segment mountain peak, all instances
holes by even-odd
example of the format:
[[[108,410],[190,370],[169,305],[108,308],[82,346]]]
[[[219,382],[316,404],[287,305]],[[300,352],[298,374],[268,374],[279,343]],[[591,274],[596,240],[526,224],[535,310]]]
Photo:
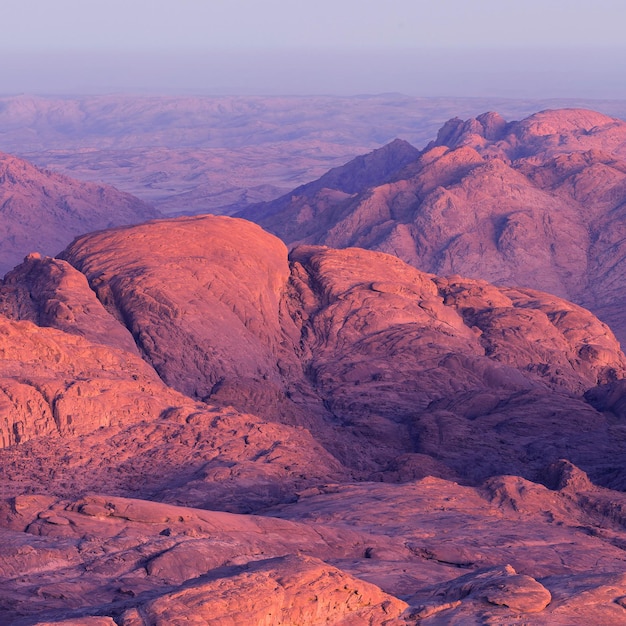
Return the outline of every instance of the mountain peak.
[[[318,180],[302,187],[311,190],[313,185],[316,190],[324,188],[336,189],[349,194],[360,192],[364,187],[382,184],[392,175],[419,157],[420,151],[405,140],[397,138],[383,146],[364,155],[359,156],[342,166],[332,169]]]
[[[482,136],[489,140],[497,140],[503,137],[507,124],[507,121],[497,112],[486,112],[486,113],[479,115],[476,119],[482,126],[484,130]]]
[[[516,132],[523,130],[527,134],[538,136],[543,136],[560,134],[579,131],[588,132],[617,124],[623,124],[624,122],[595,111],[585,109],[569,108],[567,109],[550,109],[538,112],[515,124]]]
[[[457,117],[451,119],[446,122],[438,132],[437,139],[429,145],[429,147],[442,146],[446,146],[454,148],[464,144],[472,137],[478,137],[488,141],[497,141],[504,138],[509,125],[504,118],[496,112],[486,112],[475,118],[471,118],[464,121]]]

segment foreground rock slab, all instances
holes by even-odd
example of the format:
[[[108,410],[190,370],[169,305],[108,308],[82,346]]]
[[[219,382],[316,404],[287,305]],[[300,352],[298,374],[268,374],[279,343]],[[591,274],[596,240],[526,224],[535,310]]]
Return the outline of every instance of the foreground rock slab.
[[[404,485],[374,483],[321,485],[301,493],[295,502],[270,509],[263,515],[240,515],[95,494],[76,500],[61,500],[45,495],[19,496],[0,504],[0,533],[3,546],[0,575],[3,591],[0,614],[5,623],[23,626],[72,619],[76,622],[110,618],[123,625],[203,623],[230,624],[326,624],[472,624],[579,624],[585,619],[610,626],[622,623],[626,615],[626,582],[623,534],[626,520],[617,516],[626,504],[625,497],[587,483],[577,469],[564,463],[550,472],[562,480],[558,490],[510,476],[495,477],[477,489],[432,477]]]

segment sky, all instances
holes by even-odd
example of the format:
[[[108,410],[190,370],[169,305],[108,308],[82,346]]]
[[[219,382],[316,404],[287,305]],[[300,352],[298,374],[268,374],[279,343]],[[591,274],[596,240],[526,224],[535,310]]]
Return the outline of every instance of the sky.
[[[213,95],[355,94],[397,92],[409,95],[626,98],[626,46],[622,28],[626,21],[625,0],[353,0],[89,0],[15,0],[2,6],[0,52],[0,93],[205,93]]]

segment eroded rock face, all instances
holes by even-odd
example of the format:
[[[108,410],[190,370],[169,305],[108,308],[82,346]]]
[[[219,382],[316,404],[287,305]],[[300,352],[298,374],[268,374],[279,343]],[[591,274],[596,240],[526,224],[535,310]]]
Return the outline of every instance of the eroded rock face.
[[[304,429],[262,422],[258,417],[206,405],[184,406],[158,415],[144,415],[142,421],[124,426],[105,427],[77,438],[38,438],[0,452],[4,477],[3,491],[7,496],[25,493],[53,493],[66,497],[99,490],[104,483],[109,494],[153,498],[180,504],[247,513],[259,510],[269,505],[293,499],[296,493],[320,482],[350,480],[351,474]]]
[[[237,410],[259,414],[265,420],[305,426],[336,458],[363,476],[422,476],[434,470],[439,476],[462,475],[475,481],[502,470],[532,478],[542,466],[568,454],[598,478],[587,452],[593,446],[611,449],[603,429],[597,429],[603,418],[575,396],[600,383],[608,383],[623,376],[624,358],[609,329],[584,310],[558,298],[530,290],[498,288],[484,282],[456,277],[442,279],[419,271],[390,256],[356,249],[342,251],[302,246],[287,259],[285,246],[249,222],[209,216],[165,221],[88,235],[75,242],[63,255],[84,273],[106,310],[92,303],[93,293],[80,284],[76,300],[87,302],[99,321],[91,326],[88,317],[69,325],[72,332],[89,332],[94,340],[111,343],[115,334],[98,330],[104,322],[126,324],[142,354],[168,385],[193,398],[233,404]],[[23,270],[4,287],[6,309],[34,319],[33,307],[44,310],[65,297],[62,284],[41,296],[28,295],[41,291]],[[540,440],[548,426],[566,434],[555,447],[542,447]],[[482,445],[494,446],[494,455],[481,462],[463,460]],[[522,427],[535,434],[520,447],[517,433]],[[51,264],[72,273],[62,261],[30,261],[37,266]],[[52,316],[47,323],[65,329],[68,325]]]
[[[293,342],[297,340],[296,329],[289,319],[280,316],[280,300],[289,276],[286,248],[279,240],[266,234],[252,223],[217,217],[200,217],[161,221],[134,228],[109,231],[79,239],[62,255],[86,276],[97,295],[111,313],[127,325],[142,353],[166,383],[186,394],[198,398],[207,397],[222,384],[238,380],[262,382],[261,391],[281,386],[279,369],[294,367]]]
[[[590,315],[587,310],[548,294],[527,289],[497,288],[481,281],[469,280],[454,276],[435,280],[446,303],[455,307],[463,317],[465,324],[481,332],[480,339],[487,355],[499,362],[513,365],[550,382],[555,387],[563,386],[579,393],[590,383],[603,384],[623,378],[622,359],[614,359],[619,347],[613,334],[606,325]],[[567,380],[569,370],[576,370],[584,379],[580,385]]]
[[[385,626],[400,625],[399,617],[407,607],[405,603],[384,593],[375,586],[352,577],[316,559],[288,556],[247,566],[243,571],[225,579],[220,579],[166,595],[142,607],[142,612],[156,626],[166,626],[187,615],[219,625],[228,626],[238,624],[267,624],[278,626],[298,623],[316,625],[326,624],[329,620],[338,625],[376,623]]]
[[[408,607],[403,601],[318,559],[340,554],[358,555],[362,550],[361,546],[341,545],[329,529],[328,536],[307,525],[269,517],[245,516],[183,508],[149,502],[99,496],[90,496],[74,502],[52,502],[39,498],[18,498],[0,508],[4,553],[0,571],[3,581],[14,578],[0,608],[6,617],[17,620],[20,615],[61,614],[64,609],[83,615],[100,606],[101,611],[126,624],[136,617],[158,625],[202,620],[220,624],[303,623],[369,623],[391,624]],[[355,534],[356,544],[362,539]]]
[[[103,426],[125,424],[157,416],[168,407],[175,406],[185,400],[162,383],[151,368],[134,353],[93,343],[81,337],[50,328],[42,328],[30,322],[10,320],[0,315],[0,382],[2,409],[0,425],[0,440],[3,446],[10,446],[38,436],[55,434],[68,435],[85,434]]]
[[[513,567],[507,565],[500,568],[491,568],[462,576],[451,584],[441,586],[434,592],[435,596],[442,600],[444,605],[468,599],[493,605],[506,607],[517,613],[537,613],[543,611],[548,605],[552,598],[550,592],[532,577],[518,574]]]
[[[118,348],[137,354],[138,350],[130,332],[106,310],[91,289],[84,275],[76,270],[67,262],[49,257],[42,257],[38,254],[31,254],[18,266],[6,275],[0,287],[0,312],[10,319],[17,320],[28,320],[41,327],[53,327],[70,334],[82,336],[94,342]]]
[[[123,224],[137,223],[157,217],[158,213],[148,205],[136,198],[105,185],[77,181],[65,176],[37,168],[26,161],[0,152],[0,238],[3,243],[0,255],[0,276],[5,273],[32,251],[55,255],[75,237],[85,232]]]
[[[418,268],[442,275],[455,274],[484,279],[496,284],[540,289],[561,296],[589,308],[612,327],[622,342],[626,339],[626,322],[623,315],[623,215],[626,202],[626,123],[591,111],[573,109],[538,113],[520,122],[507,123],[494,112],[466,121],[455,119],[446,123],[435,140],[411,163],[382,182],[352,190],[349,197],[340,198],[338,186],[325,190],[323,198],[315,188],[301,188],[278,200],[245,210],[241,215],[253,219],[291,244],[312,243],[341,247],[356,246],[392,253]]]

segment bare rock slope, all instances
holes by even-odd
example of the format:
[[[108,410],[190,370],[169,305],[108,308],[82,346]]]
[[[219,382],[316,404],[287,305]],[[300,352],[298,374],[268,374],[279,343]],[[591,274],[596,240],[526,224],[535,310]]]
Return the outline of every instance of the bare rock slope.
[[[65,499],[24,494],[0,505],[0,536],[4,545],[0,570],[3,588],[0,610],[4,623],[18,626],[51,624],[144,626],[192,623],[233,624],[386,625],[500,623],[568,626],[592,622],[612,626],[624,623],[626,584],[624,575],[623,518],[614,514],[624,505],[623,496],[590,486],[575,488],[565,480],[558,490],[510,476],[494,478],[478,489],[431,477],[403,485],[373,483],[323,486],[299,495],[297,501],[268,510],[265,515],[245,516],[117,497],[94,495]],[[601,508],[612,501],[613,511]]]
[[[363,185],[346,193],[330,179],[320,179],[320,184],[301,188],[276,201],[249,208],[240,215],[256,221],[291,245],[305,242],[339,247],[358,246],[391,253],[420,269],[444,275],[456,273],[502,285],[528,287],[553,293],[589,308],[612,327],[621,341],[626,340],[624,309],[623,227],[626,207],[626,123],[592,111],[574,109],[539,112],[519,122],[509,123],[493,112],[465,121],[454,119],[445,124],[434,141],[412,163],[390,175],[382,184]]]
[[[198,217],[168,220],[93,234],[78,239],[62,256],[83,273],[113,317],[125,322],[143,355],[167,384],[195,399],[230,403],[239,410],[257,413],[270,420],[307,427],[339,460],[367,476],[397,465],[398,454],[424,453],[447,460],[448,466],[479,478],[503,470],[531,477],[534,470],[566,453],[558,443],[545,454],[534,440],[532,420],[542,422],[542,437],[550,421],[560,430],[573,428],[566,439],[573,460],[595,474],[604,471],[587,463],[586,447],[611,445],[601,429],[588,439],[600,415],[581,399],[586,389],[620,379],[624,372],[624,358],[610,330],[583,309],[553,296],[528,290],[494,287],[484,282],[456,277],[445,279],[426,274],[389,255],[357,249],[341,251],[314,247],[297,248],[288,260],[286,246],[251,223],[224,217]],[[493,444],[496,451],[484,465],[465,449],[486,444],[483,420],[501,422],[510,410],[530,426],[529,439],[520,447],[516,427],[510,431],[503,423],[496,429],[508,446]],[[544,419],[564,411],[581,417],[561,423]],[[447,436],[460,441],[435,452]],[[528,446],[536,450],[534,460],[528,459]]]
[[[4,274],[31,252],[55,254],[62,250],[74,237],[83,233],[116,225],[137,223],[159,216],[156,211],[138,199],[106,185],[81,182],[59,174],[37,168],[26,161],[7,154],[0,153],[0,236],[2,247],[0,254],[0,274]]]

